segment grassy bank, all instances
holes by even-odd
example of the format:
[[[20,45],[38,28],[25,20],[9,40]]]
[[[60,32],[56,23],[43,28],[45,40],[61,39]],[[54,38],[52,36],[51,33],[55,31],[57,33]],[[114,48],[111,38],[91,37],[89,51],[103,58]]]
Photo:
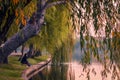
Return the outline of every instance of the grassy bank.
[[[22,80],[21,75],[22,71],[28,67],[26,65],[22,65],[18,60],[19,57],[15,56],[10,56],[9,59],[9,64],[4,64],[0,65],[0,80]],[[47,59],[49,57],[47,56],[39,56],[41,57],[36,57],[33,59],[29,59],[27,60],[31,63],[29,64],[36,64]]]

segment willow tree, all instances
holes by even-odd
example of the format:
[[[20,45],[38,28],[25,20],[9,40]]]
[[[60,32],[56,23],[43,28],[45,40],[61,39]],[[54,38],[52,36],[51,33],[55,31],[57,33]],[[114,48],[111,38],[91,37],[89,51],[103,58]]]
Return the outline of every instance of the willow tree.
[[[37,10],[35,14],[34,13],[31,19],[22,30],[12,37],[12,38],[5,42],[5,44],[1,49],[0,53],[1,53],[0,59],[1,59],[0,63],[3,63],[3,60],[16,48],[22,44],[30,38],[34,36],[40,32],[42,25],[43,27],[44,21],[44,16],[47,8],[51,7],[51,6],[59,4],[68,3],[68,2],[73,6],[73,10],[72,12],[78,17],[77,20],[73,17],[73,22],[75,22],[79,23],[80,27],[80,36],[81,46],[85,45],[83,35],[87,35],[88,36],[84,39],[90,40],[89,41],[87,44],[90,44],[87,46],[86,46],[88,49],[88,51],[85,51],[85,53],[90,53],[89,50],[91,46],[90,45],[92,45],[90,41],[94,42],[93,38],[87,37],[90,36],[90,31],[88,30],[91,30],[90,26],[93,26],[96,34],[98,34],[98,33],[102,35],[100,29],[104,29],[105,35],[104,37],[107,38],[111,37],[110,36],[111,31],[117,30],[116,29],[116,25],[119,20],[120,6],[120,1],[118,0],[77,0],[61,0],[63,1],[57,0],[46,0],[48,1],[40,0],[40,3],[39,0],[38,1]],[[95,48],[94,46],[92,51],[98,51],[93,49],[97,48],[96,47]],[[72,24],[75,25],[77,24]],[[22,33],[22,37],[21,35]],[[96,44],[94,45],[96,46]],[[76,26],[75,27],[76,29]]]
[[[41,31],[38,36],[36,36],[27,41],[27,43],[33,43],[34,45],[37,49],[41,49],[46,48],[47,51],[52,54],[54,51],[55,47],[60,47],[64,41],[68,38],[70,23],[70,14],[68,8],[69,6],[67,5],[65,6],[54,6],[48,9],[47,9],[45,17],[45,23],[44,27],[42,27]]]
[[[66,1],[62,0],[64,1],[48,1],[50,0],[46,1],[42,0],[38,0],[37,5],[37,10],[33,15],[29,21],[26,25],[21,31],[17,33],[12,37],[4,43],[4,44],[0,49],[0,55],[1,53],[0,57],[1,61],[0,59],[0,63],[4,63],[5,60],[11,52],[24,43],[30,38],[36,35],[40,32],[42,25],[43,27],[44,22],[44,18],[46,10],[47,9],[52,6],[66,3]]]
[[[111,71],[112,67],[114,69],[112,73],[112,78],[114,79],[117,77],[118,80],[120,79],[119,73],[117,72],[117,68],[118,66],[119,68],[119,57],[118,59],[120,53],[118,49],[120,44],[119,45],[119,41],[120,39],[118,34],[120,30],[119,28],[120,22],[120,1],[118,0],[79,0],[78,3],[73,5],[76,6],[73,12],[77,12],[74,14],[78,17],[77,21],[80,25],[80,39],[81,51],[84,52],[85,56],[82,59],[83,63],[86,64],[86,63],[89,64],[91,63],[91,55],[93,59],[93,56],[103,64],[104,68],[104,70],[100,73],[102,73],[102,77],[106,77],[107,75],[108,72],[106,71]],[[73,20],[74,21],[75,21],[74,17]],[[116,68],[116,63],[117,65],[117,67]],[[105,74],[106,76],[104,76]]]
[[[31,3],[32,0],[26,0],[22,1],[16,0],[9,0],[11,1],[7,0],[1,0],[0,3],[0,45],[4,42],[5,42],[7,38],[6,35],[8,32],[8,31],[10,28],[15,19],[16,18],[17,18],[20,13],[21,16],[22,9],[26,7],[29,3]],[[22,23],[25,23],[23,22],[24,18],[22,17],[21,17]]]

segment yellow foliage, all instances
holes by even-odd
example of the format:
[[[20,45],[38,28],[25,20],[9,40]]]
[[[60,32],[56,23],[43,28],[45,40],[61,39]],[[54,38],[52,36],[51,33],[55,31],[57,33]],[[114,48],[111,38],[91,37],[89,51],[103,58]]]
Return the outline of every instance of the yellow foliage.
[[[25,26],[26,25],[26,21],[25,17],[24,12],[22,9],[16,9],[15,11],[15,15],[16,17],[20,16],[20,18],[17,18],[15,22],[18,26],[19,23],[19,19],[21,23]],[[17,11],[19,10],[19,12]]]
[[[15,22],[17,25],[19,24],[19,20],[17,18]]]
[[[26,19],[24,18],[22,18],[22,21],[21,21],[24,26],[26,25]]]
[[[115,34],[116,33],[112,32],[112,36],[115,36]]]
[[[32,3],[31,2],[31,7],[34,8],[36,6]]]
[[[12,0],[14,5],[18,4],[19,0]]]
[[[22,10],[20,10],[20,15],[22,19],[24,16],[24,11]]]
[[[26,21],[25,17],[24,12],[23,10],[20,10],[20,15],[22,24],[25,26],[26,25]]]
[[[18,17],[18,10],[16,8],[15,12],[15,16]]]
[[[112,36],[114,37],[115,36],[120,38],[120,32],[112,32]]]

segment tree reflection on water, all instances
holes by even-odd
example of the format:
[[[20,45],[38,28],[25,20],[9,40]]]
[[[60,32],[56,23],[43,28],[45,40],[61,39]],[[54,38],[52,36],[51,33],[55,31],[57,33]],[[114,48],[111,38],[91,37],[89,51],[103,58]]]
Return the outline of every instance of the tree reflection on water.
[[[90,52],[84,54],[82,53],[81,63],[76,59],[78,61],[71,61],[72,57],[72,53],[71,48],[65,47],[66,46],[64,43],[62,47],[58,49],[56,47],[56,52],[54,53],[52,63],[49,65],[41,72],[40,72],[30,80],[120,80],[120,57],[119,59],[120,54],[119,47],[120,49],[119,42],[120,42],[117,38],[117,42],[115,39],[108,40],[108,38],[106,41],[102,40],[99,42],[100,41],[95,41],[97,42],[96,44],[94,43],[96,46],[97,47],[91,47],[93,48],[93,52],[92,53],[88,53]],[[86,52],[90,50],[90,49],[87,48],[87,46],[85,46],[86,48],[85,47]],[[97,51],[94,51],[95,49],[96,48]],[[73,53],[73,55],[77,55]],[[89,44],[90,45],[88,42],[87,45]],[[80,52],[81,51],[77,52],[80,53]],[[109,42],[109,46],[108,44]],[[104,42],[101,42],[102,41]],[[87,59],[88,58],[90,59]]]
[[[72,54],[72,49],[73,47],[70,39],[67,43],[63,43],[61,47],[59,48],[56,47],[56,49],[53,55],[52,56],[52,60],[51,64],[48,65],[44,70],[40,72],[36,75],[31,78],[30,80],[75,80],[74,74],[73,74],[70,69],[68,72],[69,65],[68,65],[71,60]]]

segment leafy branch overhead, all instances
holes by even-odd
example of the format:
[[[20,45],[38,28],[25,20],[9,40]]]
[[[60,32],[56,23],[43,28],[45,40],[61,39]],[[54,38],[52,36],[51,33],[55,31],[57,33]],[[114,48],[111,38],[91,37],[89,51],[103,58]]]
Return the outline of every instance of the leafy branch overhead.
[[[67,9],[70,9],[72,13],[71,15],[71,19],[72,19],[71,23],[73,22],[74,29],[79,32],[80,36],[81,48],[88,56],[93,53],[98,59],[99,57],[99,55],[97,55],[99,48],[98,50],[99,47],[97,43],[103,43],[98,40],[97,41],[95,37],[99,37],[98,38],[102,37],[102,41],[108,46],[107,50],[112,50],[110,46],[117,43],[111,41],[116,41],[109,38],[114,37],[116,40],[116,31],[118,34],[119,30],[118,26],[119,27],[120,13],[120,1],[118,0],[37,0],[37,5],[35,5],[37,8],[35,12],[31,15],[29,16],[31,17],[30,20],[26,21],[24,17],[25,17],[23,8],[32,0],[26,0],[29,2],[24,2],[17,0],[11,0],[10,2],[6,2],[6,0],[1,2],[4,4],[0,4],[1,9],[0,10],[2,10],[2,16],[0,15],[1,20],[0,23],[0,39],[4,39],[2,38],[7,35],[6,34],[8,31],[10,27],[8,24],[11,25],[15,19],[16,18],[17,18],[19,14],[21,17],[21,21],[20,21],[16,19],[16,23],[22,22],[22,23],[25,27],[23,28],[17,33],[6,41],[5,39],[4,43],[5,42],[1,49],[1,54],[6,57],[14,50],[21,45],[34,36],[38,35],[41,30],[43,27],[45,22],[45,18],[46,10],[51,7],[57,5],[62,6],[66,6],[65,4],[71,5],[69,6],[71,7]],[[105,48],[104,44],[98,44],[101,46],[100,49],[100,50]],[[2,57],[0,57],[0,59],[5,59]],[[8,7],[7,8],[5,7],[4,6],[4,5]],[[104,53],[108,52],[110,51],[106,51]],[[21,35],[22,32],[22,37]],[[87,49],[86,51],[84,50]],[[4,32],[5,30],[5,34]],[[13,44],[14,42],[14,46]]]
[[[0,62],[0,63],[4,63],[4,61],[9,54],[11,54],[11,52],[24,43],[30,38],[31,38],[36,35],[41,31],[41,27],[43,26],[44,22],[45,13],[47,8],[51,7],[53,4],[53,6],[65,3],[67,1],[58,1],[51,3],[49,3],[49,1],[42,0],[38,0],[37,3],[37,10],[32,16],[28,22],[26,23],[25,27],[20,30],[20,31],[10,38],[9,37],[9,41],[8,39],[0,49],[0,51],[1,55],[4,55],[2,56],[0,56],[1,61]],[[22,37],[21,35],[22,32]]]

